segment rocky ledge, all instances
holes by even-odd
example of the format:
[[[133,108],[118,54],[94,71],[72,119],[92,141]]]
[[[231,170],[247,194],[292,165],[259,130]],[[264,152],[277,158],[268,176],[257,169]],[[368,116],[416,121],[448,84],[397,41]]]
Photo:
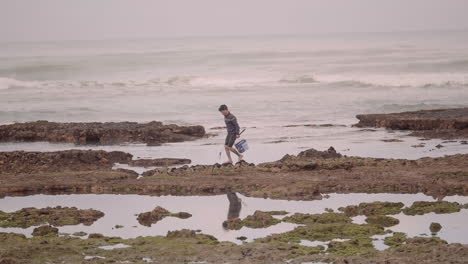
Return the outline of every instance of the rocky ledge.
[[[156,223],[166,217],[176,217],[182,219],[186,219],[191,217],[192,216],[190,213],[184,212],[172,213],[170,212],[166,209],[159,206],[158,206],[149,212],[140,213],[137,218],[138,221],[141,225],[150,227],[151,225]]]
[[[13,142],[17,141],[24,142],[42,141],[55,142],[61,142],[79,144],[94,144],[107,145],[123,143],[145,143],[149,145],[158,145],[164,143],[185,141],[198,139],[205,135],[205,129],[201,126],[181,126],[170,124],[165,126],[162,122],[153,121],[148,123],[124,122],[109,122],[101,123],[97,122],[91,123],[60,123],[44,121],[37,121],[35,122],[19,123],[7,125],[0,125],[0,142]]]
[[[43,224],[49,224],[54,226],[77,225],[79,224],[90,225],[100,218],[104,216],[104,213],[91,209],[78,209],[75,207],[62,207],[59,206],[51,208],[51,207],[37,209],[35,208],[24,208],[14,212],[8,213],[0,211],[0,227],[15,227],[26,228]]]
[[[36,193],[52,194],[63,193],[107,193],[163,195],[217,195],[229,192],[238,192],[249,196],[301,200],[321,199],[323,194],[330,193],[368,192],[405,193],[423,193],[439,197],[450,195],[468,195],[468,154],[461,154],[437,158],[425,158],[414,160],[349,157],[343,156],[331,148],[325,151],[308,150],[296,155],[287,155],[279,161],[256,165],[243,162],[235,165],[197,165],[191,166],[185,165],[179,168],[162,168],[146,171],[140,179],[135,171],[121,169],[113,171],[111,161],[123,159],[126,164],[132,155],[121,152],[117,158],[112,158],[115,154],[90,150],[85,156],[90,155],[89,162],[78,159],[60,159],[61,155],[66,155],[68,151],[62,152],[40,154],[27,152],[20,154],[0,153],[0,195],[26,195]],[[1,156],[14,155],[6,160],[1,160]],[[101,159],[93,159],[94,155],[101,155]],[[31,154],[34,158],[26,159]]]
[[[358,127],[382,127],[395,130],[412,130],[411,135],[428,138],[441,138],[445,139],[468,138],[468,108],[458,108],[454,109],[447,109],[425,110],[409,112],[382,114],[372,114],[358,115],[356,116],[359,121],[355,126]]]

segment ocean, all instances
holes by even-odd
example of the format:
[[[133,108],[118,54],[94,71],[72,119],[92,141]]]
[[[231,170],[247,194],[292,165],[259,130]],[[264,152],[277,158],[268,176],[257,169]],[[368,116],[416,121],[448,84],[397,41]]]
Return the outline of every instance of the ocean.
[[[252,147],[246,158],[254,162],[270,161],[311,147],[322,149],[332,145],[340,152],[350,155],[403,158],[413,158],[468,152],[468,147],[449,142],[444,149],[431,148],[441,141],[431,140],[425,148],[410,148],[418,139],[407,137],[405,132],[365,131],[352,127],[356,114],[393,112],[466,106],[468,101],[468,32],[348,33],[301,36],[227,37],[199,37],[168,39],[0,43],[0,124],[41,120],[66,122],[105,121],[131,121],[146,122],[154,120],[183,125],[192,124],[202,125],[215,136],[193,142],[170,144],[159,147],[149,147],[141,145],[83,147],[106,149],[123,149],[142,157],[189,157],[196,163],[218,163],[225,132],[215,128],[224,125],[222,117],[217,109],[220,104],[227,104],[246,130],[244,136]],[[21,149],[46,151],[77,147],[64,144],[31,143],[0,144],[0,151]],[[384,143],[381,138],[402,138],[404,142]]]

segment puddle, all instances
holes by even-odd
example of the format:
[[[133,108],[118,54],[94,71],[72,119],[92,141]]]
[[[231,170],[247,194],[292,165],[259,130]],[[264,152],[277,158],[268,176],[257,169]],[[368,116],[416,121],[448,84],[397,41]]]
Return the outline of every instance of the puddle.
[[[305,240],[301,240],[301,242],[299,244],[303,246],[313,247],[322,246],[324,247],[324,250],[325,252],[328,248],[328,244],[331,242],[342,242],[349,241],[349,239],[334,239],[330,241],[324,241],[326,242],[320,241],[315,241]]]
[[[352,222],[356,224],[366,224],[366,221],[364,221],[368,218],[366,216],[362,215],[357,215],[359,216],[352,217]]]
[[[85,255],[84,260],[102,259],[105,259],[105,257],[99,256],[86,256]]]
[[[378,250],[382,251],[390,247],[384,244],[384,239],[393,235],[391,232],[390,234],[378,235],[377,235],[370,237],[374,240],[372,242],[374,247]]]
[[[140,236],[151,236],[166,235],[168,231],[184,229],[199,230],[203,233],[214,236],[221,241],[229,241],[239,244],[243,243],[237,237],[246,236],[248,241],[275,233],[287,232],[294,229],[298,225],[290,223],[282,223],[261,229],[243,228],[239,230],[225,230],[221,224],[226,220],[229,212],[229,202],[226,195],[210,196],[160,196],[93,194],[74,194],[72,195],[37,195],[22,197],[7,197],[0,199],[0,211],[12,212],[27,207],[43,208],[49,206],[74,206],[80,209],[87,209],[91,208],[102,211],[105,215],[90,226],[79,225],[58,227],[60,232],[71,234],[81,231],[88,233],[100,233],[107,236],[115,236],[125,238],[134,238]],[[336,211],[339,207],[358,204],[364,202],[384,201],[401,202],[408,206],[417,201],[435,201],[432,197],[421,194],[353,194],[330,194],[329,198],[316,201],[294,201],[253,198],[237,195],[242,200],[239,214],[239,218],[244,218],[258,210],[268,211],[285,210],[291,213],[324,213],[326,208]],[[407,216],[402,214],[394,216],[400,220],[400,224],[389,229],[406,233],[410,236],[418,236],[425,233],[429,234],[429,224],[434,221],[442,224],[442,230],[437,235],[451,243],[461,243],[468,244],[468,228],[466,228],[466,219],[468,219],[468,210],[463,210],[458,213],[437,215],[431,214],[420,216]],[[158,205],[172,212],[187,212],[193,215],[187,219],[167,217],[150,227],[143,226],[139,224],[135,215],[144,212],[150,211]],[[34,227],[24,229],[20,228],[0,228],[0,232],[9,232],[22,233],[30,237]],[[468,196],[454,196],[443,199],[449,201],[456,201],[460,203],[468,203]],[[362,223],[366,217],[353,218],[354,222]],[[120,224],[123,228],[114,228]]]
[[[119,249],[131,247],[131,246],[125,244],[119,243],[119,244],[104,246],[100,246],[99,248],[104,250],[108,250]]]

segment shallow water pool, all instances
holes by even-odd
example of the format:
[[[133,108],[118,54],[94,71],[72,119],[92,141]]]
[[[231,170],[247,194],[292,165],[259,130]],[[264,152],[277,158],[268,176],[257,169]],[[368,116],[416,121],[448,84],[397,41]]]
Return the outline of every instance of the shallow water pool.
[[[229,202],[226,195],[210,196],[159,196],[94,194],[75,194],[71,195],[37,195],[21,197],[7,197],[0,199],[0,211],[11,212],[27,207],[43,208],[50,206],[74,206],[80,209],[87,209],[92,208],[104,212],[105,216],[99,219],[90,226],[79,225],[59,227],[59,232],[71,234],[75,232],[83,231],[87,233],[100,233],[107,236],[116,236],[124,238],[134,238],[140,236],[149,236],[166,235],[168,231],[184,229],[201,230],[202,233],[212,235],[221,241],[230,241],[238,244],[243,243],[236,238],[242,236],[247,237],[247,241],[277,233],[287,232],[294,229],[298,225],[290,223],[281,223],[264,229],[254,229],[245,227],[239,230],[225,230],[221,224],[228,218]],[[242,202],[239,218],[244,218],[258,210],[268,211],[277,210],[285,210],[291,214],[296,213],[324,213],[326,208],[336,210],[340,207],[367,202],[381,201],[402,202],[409,207],[414,201],[436,201],[432,197],[421,194],[370,194],[352,193],[350,194],[330,194],[328,198],[322,200],[308,201],[294,201],[254,198],[238,195]],[[457,213],[436,215],[432,213],[420,216],[409,216],[402,214],[393,216],[401,220],[399,224],[388,229],[406,233],[410,236],[430,235],[429,226],[431,222],[439,222],[444,227],[437,235],[451,243],[461,243],[468,244],[468,229],[465,224],[468,217],[468,210],[464,209]],[[160,206],[172,212],[191,212],[192,217],[185,219],[167,217],[148,228],[138,223],[136,214],[153,210],[156,206]],[[24,229],[20,228],[0,228],[0,232],[13,232],[20,233],[30,236],[34,227]],[[443,199],[447,201],[456,201],[460,203],[468,203],[468,196],[451,196]],[[353,219],[355,223],[362,223],[365,218],[358,217]],[[116,225],[122,225],[122,228],[115,228]]]

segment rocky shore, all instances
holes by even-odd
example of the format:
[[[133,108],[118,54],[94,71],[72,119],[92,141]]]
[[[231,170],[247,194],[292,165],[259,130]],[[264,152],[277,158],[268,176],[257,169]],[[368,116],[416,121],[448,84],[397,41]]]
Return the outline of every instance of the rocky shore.
[[[358,115],[356,116],[359,121],[355,126],[358,127],[382,127],[395,130],[409,130],[413,131],[410,135],[427,138],[436,138],[449,139],[468,138],[468,108],[457,108],[455,109],[447,109],[425,110],[409,112],[382,114],[374,114]]]
[[[464,263],[468,255],[468,245],[450,244],[436,237],[408,237],[403,233],[391,232],[384,228],[398,224],[398,219],[391,216],[398,214],[413,215],[455,213],[466,209],[468,205],[442,201],[428,202],[421,201],[405,207],[402,203],[385,202],[363,203],[315,214],[297,213],[290,215],[285,211],[258,211],[242,219],[235,217],[222,223],[226,229],[253,228],[263,228],[283,223],[291,223],[300,225],[291,231],[272,235],[239,245],[229,242],[220,242],[215,237],[190,230],[169,231],[166,236],[144,237],[129,239],[92,234],[84,239],[61,233],[53,226],[84,224],[91,224],[104,214],[91,209],[81,210],[66,207],[44,208],[28,208],[9,213],[0,212],[0,223],[4,226],[40,226],[33,229],[33,238],[11,233],[0,233],[0,264],[33,263],[38,259],[53,263],[102,263],[119,262],[142,263],[148,262],[169,263],[225,262],[234,263],[296,263],[313,262],[336,263],[412,263],[416,260],[423,263]],[[73,150],[53,152],[0,152],[0,196],[13,195],[75,193],[96,193],[170,195],[212,195],[239,192],[248,196],[300,200],[320,199],[328,193],[349,193],[353,192],[376,193],[425,193],[439,198],[448,195],[468,195],[468,155],[455,155],[438,158],[425,158],[417,160],[407,160],[349,157],[336,152],[334,148],[323,151],[308,149],[296,155],[286,155],[281,160],[256,165],[243,162],[234,165],[190,166],[186,165],[178,168],[164,167],[146,171],[141,178],[134,170],[112,169],[115,163],[132,164],[141,166],[158,164],[159,160],[134,160],[131,154],[119,151]],[[191,215],[183,212],[172,213],[160,206],[135,216],[142,226],[150,226],[165,217],[187,218]],[[374,235],[387,235],[384,242],[389,248],[383,251],[376,250],[372,243]],[[303,246],[301,240],[324,242],[326,246]],[[428,228],[434,235],[444,227],[433,223]],[[365,224],[355,224],[351,217],[366,216]],[[122,244],[124,247],[107,250],[102,248]],[[177,163],[184,159],[166,159]]]
[[[124,143],[145,143],[149,145],[158,145],[164,143],[185,141],[198,139],[205,136],[205,129],[201,126],[190,126],[164,125],[163,123],[154,121],[147,123],[126,122],[86,123],[60,123],[44,121],[37,121],[35,122],[19,123],[7,125],[0,125],[0,142],[27,142],[42,141],[72,143],[81,145],[86,144],[91,144],[108,145]]]
[[[0,153],[0,195],[54,194],[63,193],[97,193],[167,195],[211,195],[224,194],[230,191],[239,192],[247,196],[302,200],[321,199],[323,194],[356,192],[373,193],[383,192],[390,193],[416,193],[421,192],[432,196],[461,195],[468,195],[468,154],[461,154],[437,158],[424,158],[417,160],[407,160],[349,157],[343,156],[331,148],[327,151],[307,150],[296,156],[287,155],[278,161],[256,165],[246,163],[224,166],[218,164],[211,166],[196,165],[177,168],[159,168],[145,172],[140,179],[135,171],[122,169],[112,170],[112,162],[127,163],[131,161],[131,155],[123,152],[88,151],[68,151],[43,153],[33,152],[8,152]]]

